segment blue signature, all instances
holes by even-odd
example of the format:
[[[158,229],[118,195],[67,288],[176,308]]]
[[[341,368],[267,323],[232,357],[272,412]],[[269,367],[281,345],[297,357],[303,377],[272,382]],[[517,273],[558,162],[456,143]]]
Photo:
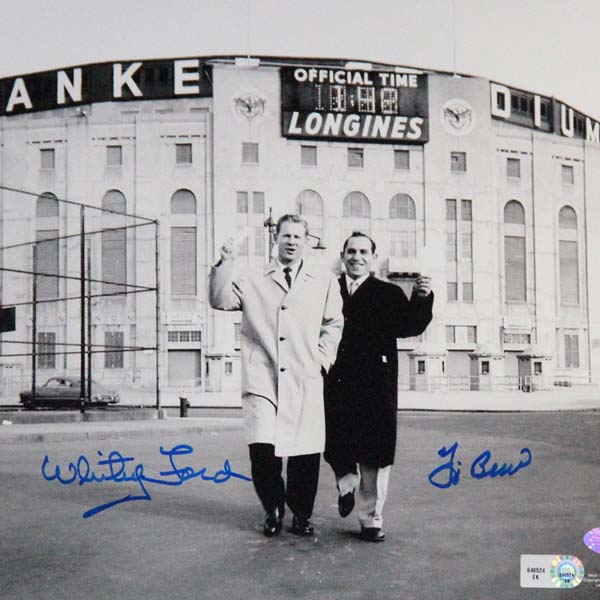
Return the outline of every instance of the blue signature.
[[[516,466],[511,463],[504,463],[500,465],[494,461],[490,466],[491,454],[490,450],[485,450],[475,458],[471,464],[470,470],[470,474],[473,479],[480,480],[487,477],[491,478],[507,476],[512,476],[532,463],[532,455],[529,448],[522,448],[520,452],[521,460]],[[458,460],[455,467],[455,457],[458,446],[458,442],[456,442],[448,448],[444,446],[438,451],[438,455],[442,458],[449,457],[449,460],[435,469],[430,473],[428,478],[430,483],[434,486],[442,489],[446,489],[459,484],[461,471],[459,467],[463,464]]]
[[[46,481],[57,481],[64,486],[76,483],[80,486],[90,483],[115,482],[113,483],[137,482],[142,493],[138,495],[129,494],[123,497],[92,508],[83,513],[83,518],[88,518],[102,511],[109,509],[126,502],[144,500],[148,501],[152,499],[146,486],[152,484],[170,486],[179,486],[192,479],[199,478],[203,481],[209,481],[216,484],[227,483],[231,478],[235,478],[251,482],[251,478],[233,471],[228,458],[224,462],[223,469],[219,470],[212,475],[206,473],[206,466],[196,471],[190,466],[179,467],[175,463],[175,457],[191,455],[194,451],[191,446],[184,444],[179,444],[170,449],[160,448],[160,454],[168,457],[171,469],[159,472],[160,477],[169,478],[165,479],[148,476],[144,471],[144,465],[140,463],[133,463],[134,457],[124,456],[116,450],[111,451],[106,459],[101,451],[97,452],[101,460],[97,460],[97,465],[104,468],[104,472],[99,473],[93,470],[88,459],[85,455],[80,455],[76,462],[70,462],[65,473],[61,472],[61,467],[57,465],[48,473],[49,458],[46,454],[41,467],[42,475]]]

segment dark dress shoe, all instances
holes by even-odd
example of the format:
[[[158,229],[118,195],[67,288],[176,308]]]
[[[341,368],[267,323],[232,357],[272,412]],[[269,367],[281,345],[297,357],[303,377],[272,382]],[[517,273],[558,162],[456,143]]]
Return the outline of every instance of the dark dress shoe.
[[[338,495],[338,510],[341,517],[344,518],[348,516],[352,511],[355,505],[355,490],[344,495]]]
[[[374,542],[383,542],[385,539],[385,535],[380,528],[367,528],[361,527],[360,538],[365,541]]]
[[[277,535],[281,532],[282,528],[283,510],[277,508],[273,510],[266,513],[263,527],[263,531],[264,535],[268,537],[272,537]]]
[[[292,522],[292,526],[290,530],[293,534],[301,536],[310,536],[314,534],[314,528],[310,522],[310,520],[306,518],[298,517],[294,515]]]

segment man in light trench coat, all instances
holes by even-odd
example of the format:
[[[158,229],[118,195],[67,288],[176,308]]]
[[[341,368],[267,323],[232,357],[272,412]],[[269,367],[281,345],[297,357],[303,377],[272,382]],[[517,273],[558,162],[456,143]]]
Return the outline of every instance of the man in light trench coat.
[[[236,273],[234,239],[226,240],[221,249],[221,259],[210,271],[209,304],[216,309],[242,312],[241,334],[242,402],[254,486],[266,512],[263,530],[268,537],[280,534],[286,501],[294,516],[291,531],[298,535],[312,535],[314,531],[310,520],[317,491],[320,455],[325,446],[325,425],[323,391],[323,376],[334,362],[343,327],[342,302],[338,283],[330,272],[312,265],[301,257],[307,244],[308,226],[299,215],[283,215],[276,224],[277,259],[259,271],[253,272],[245,266]],[[282,478],[282,457],[287,457],[287,491]]]

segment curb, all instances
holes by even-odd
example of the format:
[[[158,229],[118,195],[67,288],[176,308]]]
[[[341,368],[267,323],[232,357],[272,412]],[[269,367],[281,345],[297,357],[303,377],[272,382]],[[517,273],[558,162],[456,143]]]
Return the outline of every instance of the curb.
[[[0,444],[44,443],[117,439],[131,439],[163,436],[198,434],[209,434],[213,432],[243,430],[243,420],[239,418],[198,418],[183,423],[178,420],[171,419],[161,420],[102,423],[82,422],[59,424],[43,424],[37,426],[19,425],[7,425],[0,427]]]

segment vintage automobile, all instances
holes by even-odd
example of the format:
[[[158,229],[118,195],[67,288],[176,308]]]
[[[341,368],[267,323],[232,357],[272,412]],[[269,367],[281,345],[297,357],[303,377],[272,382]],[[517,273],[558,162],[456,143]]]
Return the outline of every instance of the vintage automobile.
[[[81,381],[78,377],[64,376],[56,376],[49,379],[42,385],[35,387],[35,398],[31,389],[19,392],[20,400],[26,410],[41,407],[80,407],[80,399]],[[86,406],[104,406],[118,403],[120,399],[116,391],[109,390],[92,380],[90,402],[86,402]]]

